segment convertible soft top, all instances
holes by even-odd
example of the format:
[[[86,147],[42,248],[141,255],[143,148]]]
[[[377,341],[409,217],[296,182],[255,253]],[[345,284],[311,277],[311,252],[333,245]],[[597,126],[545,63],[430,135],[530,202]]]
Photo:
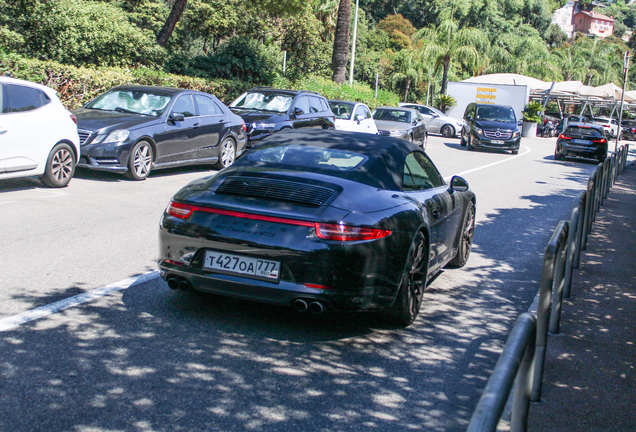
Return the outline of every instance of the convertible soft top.
[[[272,135],[264,140],[249,152],[248,157],[239,159],[234,165],[237,170],[245,166],[275,169],[290,169],[289,165],[272,161],[256,161],[249,155],[267,148],[292,146],[302,151],[302,147],[306,147],[309,158],[312,150],[318,149],[353,152],[367,157],[366,161],[353,169],[341,171],[303,164],[299,164],[298,168],[307,171],[325,174],[350,180],[386,190],[401,190],[405,157],[413,151],[425,153],[420,147],[401,139],[378,135],[365,134],[353,132],[317,129],[319,130],[285,130]]]

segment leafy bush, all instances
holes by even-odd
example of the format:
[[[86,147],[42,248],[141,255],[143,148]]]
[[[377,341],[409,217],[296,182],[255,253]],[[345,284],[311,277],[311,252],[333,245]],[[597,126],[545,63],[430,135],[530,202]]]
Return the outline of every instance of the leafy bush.
[[[156,44],[154,34],[149,30],[142,30],[131,23],[123,10],[109,3],[75,0],[57,0],[53,1],[12,2],[7,4],[3,11],[13,18],[4,18],[7,26],[24,37],[27,55],[44,60],[53,60],[68,64],[81,65],[121,66],[161,64],[165,55],[165,50]]]
[[[252,85],[243,82],[230,80],[217,80],[213,81],[170,74],[160,71],[142,68],[130,69],[106,68],[86,68],[64,65],[56,62],[27,59],[17,55],[6,55],[0,53],[0,76],[9,73],[12,77],[44,84],[57,90],[59,97],[68,109],[77,108],[114,86],[128,84],[151,85],[186,88],[207,92],[213,94],[228,103]]]
[[[523,120],[527,122],[532,122],[537,123],[541,122],[541,116],[538,114],[544,110],[542,103],[538,101],[532,101],[527,104],[523,112]]]
[[[244,37],[235,37],[222,44],[215,54],[190,58],[183,56],[175,56],[164,66],[168,72],[210,79],[222,78],[227,79],[238,79],[254,84],[270,85],[274,77],[277,65],[278,56],[282,65],[282,55],[276,47],[268,47],[252,39]]]

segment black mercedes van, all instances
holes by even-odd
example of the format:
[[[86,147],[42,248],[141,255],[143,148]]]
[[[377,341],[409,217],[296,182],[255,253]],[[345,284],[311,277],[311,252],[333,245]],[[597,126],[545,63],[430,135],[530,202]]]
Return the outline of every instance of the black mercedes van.
[[[520,122],[517,121],[513,108],[509,106],[489,104],[471,103],[467,106],[463,117],[464,123],[461,134],[461,146],[467,146],[468,151],[477,148],[486,148],[511,151],[512,154],[518,154],[521,138],[521,132],[519,129]]]

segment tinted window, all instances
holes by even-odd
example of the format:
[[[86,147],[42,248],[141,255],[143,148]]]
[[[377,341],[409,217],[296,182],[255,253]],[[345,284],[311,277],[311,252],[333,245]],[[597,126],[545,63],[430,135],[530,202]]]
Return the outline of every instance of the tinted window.
[[[374,112],[373,119],[379,120],[399,122],[406,123],[410,123],[411,119],[411,113],[407,111],[399,110],[379,109]]]
[[[359,115],[364,117],[365,118],[371,118],[371,115],[367,107],[363,105],[359,105],[356,109],[355,114],[356,117],[359,116]]]
[[[270,146],[265,145],[258,147],[258,150],[248,153],[248,160],[258,162],[266,162],[270,164],[277,165],[277,164],[296,167],[305,169],[310,168],[325,169],[331,171],[350,171],[355,169],[363,164],[368,160],[367,156],[357,153],[349,151],[328,149],[313,147],[292,145],[286,146]]]
[[[323,109],[320,103],[320,99],[316,97],[309,97],[310,103],[310,112],[313,113],[318,113],[323,111]]]
[[[444,183],[439,173],[428,157],[421,153],[417,152],[413,152],[406,157],[405,161],[403,183],[403,190],[408,191],[429,189],[442,186]]]
[[[3,93],[4,97],[3,113],[21,112],[34,110],[44,105],[50,101],[46,95],[42,92],[40,90],[24,86],[9,84],[5,84]]]
[[[199,115],[205,116],[206,115],[215,115],[222,114],[222,111],[211,98],[199,95],[194,95],[199,111]]]
[[[305,114],[310,112],[309,109],[309,104],[308,97],[304,96],[298,98],[295,104],[295,108],[298,108],[302,110]]]
[[[191,95],[181,95],[176,101],[172,109],[171,113],[182,113],[186,117],[190,117],[195,115],[195,110],[193,101]]]
[[[496,121],[505,122],[516,122],[514,111],[510,107],[496,106],[479,106],[476,111],[476,120]]]
[[[588,136],[593,137],[603,137],[602,133],[598,130],[594,128],[586,127],[568,126],[564,134],[567,135]]]
[[[347,120],[350,119],[352,110],[353,110],[354,104],[336,102],[329,102],[332,111],[338,119],[343,119]]]

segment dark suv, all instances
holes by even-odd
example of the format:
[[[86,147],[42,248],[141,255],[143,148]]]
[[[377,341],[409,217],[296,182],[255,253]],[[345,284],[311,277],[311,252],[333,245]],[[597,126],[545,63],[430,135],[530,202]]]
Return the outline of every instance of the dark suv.
[[[248,147],[252,147],[256,142],[274,133],[284,129],[311,128],[335,129],[335,116],[331,110],[326,99],[316,92],[302,90],[298,91],[258,87],[245,92],[229,105],[231,110],[242,117],[246,124],[248,135]]]
[[[554,157],[555,160],[561,160],[567,156],[573,156],[598,159],[599,162],[603,162],[607,156],[608,150],[608,142],[605,130],[600,125],[589,123],[569,123],[566,128],[559,136],[557,140]]]
[[[464,124],[461,134],[461,146],[467,146],[468,150],[472,150],[476,148],[487,148],[503,150],[509,150],[514,154],[518,154],[521,138],[521,134],[514,110],[510,106],[487,104],[470,103],[467,107],[464,114]]]

